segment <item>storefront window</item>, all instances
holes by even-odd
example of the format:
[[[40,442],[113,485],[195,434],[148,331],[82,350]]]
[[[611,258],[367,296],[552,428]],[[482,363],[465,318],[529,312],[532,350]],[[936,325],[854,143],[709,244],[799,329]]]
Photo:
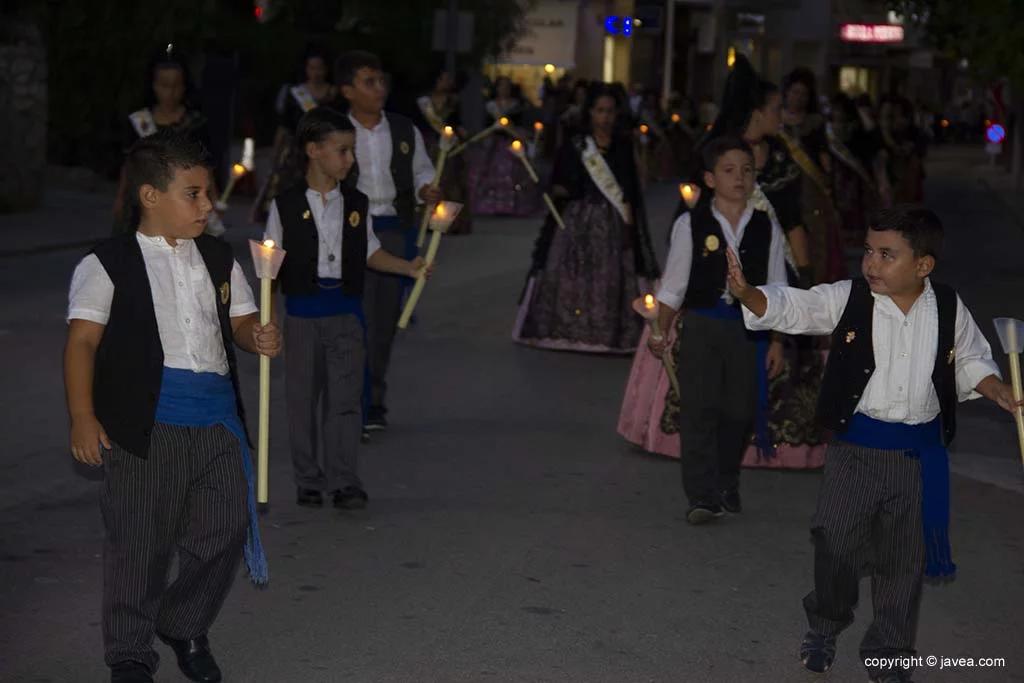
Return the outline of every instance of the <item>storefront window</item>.
[[[875,79],[873,71],[867,68],[844,66],[839,69],[839,90],[847,95],[854,96],[873,93]]]

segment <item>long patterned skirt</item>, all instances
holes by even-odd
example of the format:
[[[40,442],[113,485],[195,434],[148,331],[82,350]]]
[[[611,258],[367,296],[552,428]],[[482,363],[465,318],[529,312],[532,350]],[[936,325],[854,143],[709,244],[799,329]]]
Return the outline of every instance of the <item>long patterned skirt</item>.
[[[601,196],[593,196],[568,203],[563,215],[566,230],[555,229],[545,267],[528,280],[513,331],[513,340],[533,347],[583,352],[627,354],[635,351],[642,332],[642,319],[631,309],[632,301],[648,288],[646,280],[637,276],[630,230],[610,203]]]
[[[475,145],[466,153],[470,155],[469,191],[473,213],[478,215],[527,216],[536,214],[541,206],[540,189],[530,176],[522,161],[510,149],[511,140],[506,134],[494,133]]]

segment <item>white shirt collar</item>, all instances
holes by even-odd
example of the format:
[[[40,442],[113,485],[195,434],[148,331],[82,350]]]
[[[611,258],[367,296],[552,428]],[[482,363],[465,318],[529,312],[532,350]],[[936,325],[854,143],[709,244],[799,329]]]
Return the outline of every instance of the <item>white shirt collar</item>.
[[[154,246],[170,249],[175,249],[186,245],[192,242],[192,239],[180,238],[176,240],[176,246],[171,246],[163,236],[154,236],[146,235],[136,230],[137,241],[141,244],[148,244]]]
[[[348,114],[350,120],[357,129],[371,133],[379,132],[388,130],[388,119],[385,113],[382,111],[380,120],[376,126],[372,128],[367,128],[356,119],[352,114]]]
[[[882,310],[887,313],[898,316],[900,318],[908,317],[919,305],[923,301],[929,301],[934,299],[934,291],[930,279],[926,277],[923,291],[915,301],[910,310],[906,315],[902,311],[888,295],[872,292],[872,296],[875,298],[876,302],[883,302],[883,306]]]

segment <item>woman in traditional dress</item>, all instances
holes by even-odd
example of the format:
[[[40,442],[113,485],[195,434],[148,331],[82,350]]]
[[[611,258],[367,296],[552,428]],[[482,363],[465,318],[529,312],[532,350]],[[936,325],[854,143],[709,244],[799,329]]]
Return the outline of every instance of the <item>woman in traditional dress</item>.
[[[486,103],[487,124],[491,125],[503,118],[508,120],[507,126],[489,135],[481,141],[474,144],[467,153],[470,157],[469,189],[473,213],[478,215],[527,216],[535,214],[540,207],[540,192],[520,158],[511,149],[511,144],[516,138],[528,144],[533,138],[532,132],[527,133],[525,105],[521,98],[516,97],[512,83],[506,76],[500,76],[495,83],[496,97]]]
[[[902,97],[895,97],[882,106],[881,126],[882,134],[889,158],[888,170],[892,185],[892,194],[894,203],[918,203],[924,200],[923,182],[925,177],[924,160],[927,148],[927,139],[915,123],[914,107],[910,101]]]
[[[636,349],[642,330],[642,321],[631,308],[632,301],[644,292],[659,275],[646,222],[645,206],[639,183],[631,133],[616,133],[617,103],[610,87],[596,82],[590,87],[584,109],[583,130],[565,143],[557,154],[551,182],[551,194],[556,198],[566,228],[562,231],[548,215],[535,246],[532,264],[513,331],[514,340],[525,345],[551,349],[599,353],[630,353]]]
[[[447,71],[441,70],[436,78],[433,91],[418,98],[417,105],[419,115],[417,123],[426,144],[428,153],[436,169],[440,153],[440,144],[445,126],[450,126],[456,136],[452,141],[453,145],[468,138],[467,131],[462,125],[459,109],[459,99],[455,93],[457,88],[453,76]],[[467,201],[468,168],[463,154],[446,159],[440,186],[445,199],[463,204],[463,208],[449,229],[448,234],[469,234],[472,230],[472,214],[470,208],[465,205]]]
[[[810,277],[810,261],[801,208],[801,171],[780,136],[782,98],[777,86],[760,78],[745,57],[739,55],[728,78],[720,114],[704,142],[726,135],[742,136],[754,150],[758,181],[750,203],[773,214],[786,234],[791,284]],[[813,338],[787,338],[782,372],[769,383],[763,367],[759,403],[759,428],[763,441],[770,441],[773,448],[758,449],[753,435],[742,465],[746,466],[802,469],[822,467],[824,456],[824,433],[815,423],[816,405],[824,362]],[[679,399],[671,389],[661,361],[646,349],[650,328],[646,328],[633,363],[617,427],[623,437],[647,451],[677,458],[681,455],[677,423]],[[678,331],[684,316],[679,315],[670,336],[674,354],[678,355]],[[690,180],[702,186],[703,169],[695,168]],[[702,191],[699,201],[709,201],[710,193]],[[685,203],[681,203],[679,213],[688,210]]]
[[[124,121],[122,140],[122,152],[126,152],[137,141],[162,130],[173,130],[192,137],[202,143],[207,150],[211,150],[207,119],[193,103],[195,92],[185,60],[170,43],[154,55],[147,69],[143,96],[144,106],[130,114]],[[124,203],[125,179],[122,169],[120,185],[113,209],[113,233],[118,234],[131,227],[123,224],[122,209]],[[217,236],[224,234],[224,227],[219,217],[219,210],[211,213],[207,231]],[[211,189],[211,199],[216,200],[216,191]]]
[[[560,115],[559,120],[557,147],[559,149],[573,136],[580,133],[589,84],[586,80],[580,79],[573,84],[568,105]]]
[[[843,242],[847,248],[858,248],[863,245],[868,227],[868,216],[879,205],[883,195],[881,189],[885,184],[885,163],[880,132],[874,124],[873,117],[862,115],[855,103],[849,96],[841,93],[833,97],[828,128],[828,142],[834,160],[833,171],[834,198],[841,217]]]
[[[306,49],[302,62],[302,82],[289,88],[275,136],[272,155],[272,168],[253,205],[252,220],[260,225],[266,222],[271,201],[284,189],[304,173],[304,161],[293,143],[298,122],[306,112],[320,105],[330,105],[338,99],[338,89],[328,81],[328,59],[326,51],[316,46],[312,46]]]
[[[783,128],[780,136],[787,146],[791,156],[803,173],[801,201],[802,220],[807,232],[809,257],[812,270],[806,285],[829,283],[844,279],[847,273],[844,247],[841,236],[841,219],[832,200],[832,175],[833,166],[825,119],[819,112],[815,77],[809,69],[800,66],[785,77],[782,90],[784,99]]]

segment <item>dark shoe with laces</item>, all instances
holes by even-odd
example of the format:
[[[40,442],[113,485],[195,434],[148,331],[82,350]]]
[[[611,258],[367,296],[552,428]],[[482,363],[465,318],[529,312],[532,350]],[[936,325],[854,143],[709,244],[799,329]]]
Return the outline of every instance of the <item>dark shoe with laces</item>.
[[[386,417],[387,410],[383,407],[375,406],[368,409],[364,431],[370,432],[381,431],[386,431],[388,424]]]
[[[824,636],[811,629],[805,636],[800,648],[800,658],[805,668],[814,673],[826,673],[833,665],[836,654],[836,638]]]
[[[323,496],[321,491],[313,489],[298,488],[297,495],[297,504],[306,507],[323,507]]]
[[[727,513],[734,514],[739,514],[742,510],[741,500],[738,490],[733,490],[721,491],[721,506]]]
[[[869,679],[871,683],[913,683],[909,673],[902,669],[894,669],[883,672],[880,674]]]
[[[179,669],[190,680],[199,683],[219,683],[222,679],[222,674],[210,651],[208,639],[205,635],[186,640],[180,640],[157,634],[159,638],[173,650],[177,658]]]
[[[341,490],[333,492],[333,505],[336,509],[347,510],[364,509],[368,503],[368,495],[363,489],[357,486],[348,486]]]
[[[154,680],[148,667],[139,662],[133,661],[126,661],[117,663],[111,667],[111,683],[153,683]]]
[[[705,524],[719,518],[724,514],[720,505],[705,503],[693,504],[689,510],[686,517],[686,521],[692,525],[700,525]]]

